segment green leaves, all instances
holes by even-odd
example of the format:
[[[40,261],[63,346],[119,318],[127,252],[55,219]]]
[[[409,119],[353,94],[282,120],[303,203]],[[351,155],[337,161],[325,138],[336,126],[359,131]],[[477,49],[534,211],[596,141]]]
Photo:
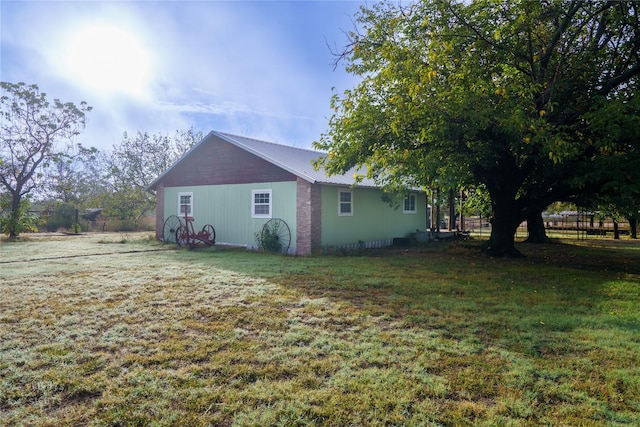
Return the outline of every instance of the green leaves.
[[[28,231],[33,232],[37,231],[37,227],[41,220],[38,214],[28,212],[32,204],[26,199],[22,199],[19,204],[17,209],[11,210],[11,204],[6,200],[2,200],[0,214],[0,230],[3,234],[16,238],[21,232]]]
[[[43,190],[46,168],[53,162],[65,143],[70,143],[71,138],[77,135],[84,126],[85,114],[92,109],[83,102],[78,108],[72,103],[63,103],[56,98],[51,105],[44,93],[34,84],[0,82],[0,87],[3,94],[0,98],[1,115],[4,119],[0,126],[0,156],[3,160],[0,164],[0,185],[12,195],[11,211],[18,212],[22,198],[34,190]],[[13,237],[17,236],[21,230],[15,220],[8,233]]]
[[[633,153],[630,135],[637,135],[640,40],[640,17],[633,2],[515,2],[499,1],[449,2],[427,0],[404,7],[386,3],[363,9],[355,19],[359,26],[341,57],[348,71],[363,78],[357,86],[330,101],[334,110],[329,130],[315,147],[332,152],[324,167],[331,173],[342,173],[352,167],[365,165],[382,185],[403,182],[455,182],[459,185],[483,185],[492,195],[492,200],[511,198],[509,221],[525,220],[525,211],[586,191],[599,191],[603,183],[617,178],[603,157]],[[592,175],[584,172],[603,167],[597,181],[577,188],[567,184]]]

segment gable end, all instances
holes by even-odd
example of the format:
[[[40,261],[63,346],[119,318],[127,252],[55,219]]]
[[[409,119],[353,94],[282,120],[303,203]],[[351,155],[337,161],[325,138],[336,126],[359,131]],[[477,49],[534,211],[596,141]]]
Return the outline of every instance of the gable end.
[[[211,139],[189,153],[162,178],[163,187],[202,185],[240,184],[247,183],[295,181],[297,176],[261,158],[215,136],[211,136]]]

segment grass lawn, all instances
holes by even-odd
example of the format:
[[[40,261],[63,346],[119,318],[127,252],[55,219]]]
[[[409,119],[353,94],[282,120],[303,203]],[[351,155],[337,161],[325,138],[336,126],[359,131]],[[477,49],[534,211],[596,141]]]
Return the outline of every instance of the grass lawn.
[[[640,425],[640,242],[603,240],[584,241],[568,240],[545,246],[518,244],[527,259],[488,259],[475,250],[478,241],[395,250],[373,250],[350,256],[291,257],[218,247],[189,251],[159,244],[143,235],[107,235],[35,237],[16,243],[0,243],[0,425],[57,426],[141,426],[392,425],[583,426]]]

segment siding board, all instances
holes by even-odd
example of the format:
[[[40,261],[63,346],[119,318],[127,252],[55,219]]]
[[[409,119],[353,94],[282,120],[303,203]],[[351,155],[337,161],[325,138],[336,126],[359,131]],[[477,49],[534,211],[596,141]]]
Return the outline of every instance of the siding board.
[[[231,184],[196,186],[185,186],[165,188],[164,197],[164,211],[166,216],[178,213],[178,193],[184,191],[193,191],[193,206],[194,228],[197,232],[206,224],[211,224],[216,229],[216,242],[242,245],[251,247],[255,245],[255,235],[269,219],[251,217],[251,190],[272,189],[272,218],[279,218],[285,221],[291,230],[291,249],[294,250],[296,245],[296,182],[268,182],[270,183]]]
[[[394,237],[404,237],[417,230],[425,231],[426,227],[426,197],[424,193],[415,193],[417,213],[403,213],[402,206],[396,208],[382,200],[382,191],[375,189],[358,188],[352,189],[353,211],[353,216],[338,216],[338,191],[349,187],[329,186],[322,186],[321,197],[322,212],[321,217],[321,236],[322,246],[337,246],[357,244],[359,242],[391,241]]]

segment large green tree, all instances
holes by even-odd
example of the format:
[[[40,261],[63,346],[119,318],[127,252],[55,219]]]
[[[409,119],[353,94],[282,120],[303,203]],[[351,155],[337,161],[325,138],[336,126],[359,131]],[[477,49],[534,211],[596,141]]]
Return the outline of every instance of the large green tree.
[[[11,239],[17,237],[19,233],[20,216],[25,210],[21,209],[23,197],[35,190],[41,189],[44,184],[46,176],[45,169],[58,159],[65,146],[84,128],[85,114],[92,109],[84,101],[78,106],[72,103],[63,103],[58,99],[48,100],[46,94],[40,91],[38,86],[21,83],[1,82],[0,111],[0,184],[11,196],[9,224],[7,231]]]
[[[640,18],[639,1],[606,1],[552,0],[543,2],[524,0],[463,2],[427,0],[404,6],[389,3],[360,8],[347,48],[337,53],[347,71],[362,78],[355,88],[333,96],[329,131],[314,145],[329,152],[322,163],[329,173],[339,173],[357,165],[366,165],[369,175],[388,187],[419,184],[424,185],[454,179],[460,184],[481,185],[489,192],[492,210],[492,233],[486,249],[492,256],[518,256],[513,237],[522,220],[537,218],[552,201],[569,199],[574,194],[599,192],[616,172],[604,158],[623,158],[630,144],[636,144],[639,126],[638,77],[640,70]],[[618,124],[614,132],[606,125],[614,120]]]

